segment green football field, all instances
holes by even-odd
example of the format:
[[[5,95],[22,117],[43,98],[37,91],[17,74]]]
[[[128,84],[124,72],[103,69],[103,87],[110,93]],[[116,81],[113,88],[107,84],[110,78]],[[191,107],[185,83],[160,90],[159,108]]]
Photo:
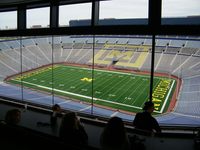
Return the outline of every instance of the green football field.
[[[8,82],[15,84],[19,84],[23,83],[23,86],[41,91],[52,92],[53,87],[53,92],[57,95],[64,96],[69,98],[87,102],[91,103],[93,94],[93,103],[103,107],[110,108],[118,109],[130,112],[136,112],[141,110],[145,101],[148,101],[149,95],[150,75],[140,75],[132,73],[117,72],[113,71],[103,70],[94,69],[94,77],[92,80],[92,70],[89,68],[76,67],[72,66],[60,65],[54,65],[53,71],[51,67],[41,68],[34,71],[29,72],[25,73],[21,76],[15,76],[11,78]],[[166,111],[168,107],[176,85],[176,80],[166,77],[154,77],[153,97],[153,101],[155,104],[155,113],[162,113]]]

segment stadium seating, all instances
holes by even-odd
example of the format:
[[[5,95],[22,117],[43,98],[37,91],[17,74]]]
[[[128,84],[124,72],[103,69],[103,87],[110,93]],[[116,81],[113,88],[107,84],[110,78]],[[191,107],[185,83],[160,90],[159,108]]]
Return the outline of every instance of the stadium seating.
[[[117,54],[118,61],[114,66],[115,69],[126,69],[138,71],[150,71],[151,65],[151,37],[129,37],[110,37],[98,36],[95,38],[94,49],[93,48],[93,40],[91,37],[71,36],[56,36],[52,37],[23,38],[22,43],[21,48],[19,40],[0,41],[0,76],[1,80],[7,77],[21,72],[22,71],[26,71],[46,65],[53,63],[63,63],[61,62],[91,65],[93,61],[93,49],[94,51],[94,64],[100,67],[108,67],[112,62],[114,54]],[[155,58],[154,62],[155,72],[164,73],[182,78],[183,82],[177,105],[175,108],[174,112],[186,115],[196,116],[200,115],[199,103],[195,100],[199,98],[199,77],[194,77],[200,75],[199,59],[200,61],[200,46],[199,41],[189,38],[179,37],[183,39],[181,41],[177,36],[176,38],[172,37],[157,36],[156,39]],[[22,62],[21,59],[21,53],[22,55]],[[52,57],[52,52],[53,54],[53,60]]]

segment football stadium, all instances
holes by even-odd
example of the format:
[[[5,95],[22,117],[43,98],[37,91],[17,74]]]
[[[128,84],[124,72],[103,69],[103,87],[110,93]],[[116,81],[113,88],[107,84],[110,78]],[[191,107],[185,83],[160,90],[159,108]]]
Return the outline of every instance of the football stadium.
[[[70,36],[55,36],[51,37],[47,36],[39,37],[25,37],[20,41],[17,39],[2,40],[0,43],[1,91],[1,95],[23,100],[31,103],[49,106],[52,104],[52,100],[56,103],[60,104],[65,109],[79,112],[90,113],[103,116],[110,116],[117,115],[127,120],[132,120],[132,116],[137,112],[141,111],[144,103],[149,100],[150,73],[151,71],[151,36],[130,36],[126,35],[114,36],[96,36],[93,40],[93,36],[75,35]],[[172,123],[176,124],[190,120],[190,123],[198,123],[199,115],[200,114],[198,98],[199,92],[199,75],[200,41],[199,37],[178,37],[158,36],[156,39],[154,73],[152,100],[155,104],[155,114],[161,123]]]
[[[199,0],[145,0],[0,0],[0,134],[0,145],[6,149],[34,150],[39,148],[48,149],[87,150],[200,150],[200,17]]]

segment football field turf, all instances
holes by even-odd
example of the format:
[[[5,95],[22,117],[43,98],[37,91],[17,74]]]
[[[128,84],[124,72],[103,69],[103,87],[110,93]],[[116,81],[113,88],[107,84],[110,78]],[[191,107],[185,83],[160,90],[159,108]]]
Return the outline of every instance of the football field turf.
[[[143,106],[144,102],[148,100],[149,96],[150,75],[141,75],[133,73],[127,73],[114,71],[102,70],[94,69],[94,77],[92,80],[92,70],[89,68],[61,65],[54,65],[53,71],[51,67],[42,68],[29,72],[22,74],[22,76],[18,75],[11,78],[8,82],[15,84],[20,84],[21,81],[24,87],[27,87],[41,91],[52,92],[53,87],[53,92],[57,95],[64,96],[69,98],[87,102],[91,103],[93,94],[93,102],[103,107],[108,107],[116,109],[124,110],[130,112],[134,112],[141,111]],[[154,77],[153,98],[155,105],[156,113],[162,113],[166,111],[168,107],[176,85],[176,80],[171,78],[165,77]]]

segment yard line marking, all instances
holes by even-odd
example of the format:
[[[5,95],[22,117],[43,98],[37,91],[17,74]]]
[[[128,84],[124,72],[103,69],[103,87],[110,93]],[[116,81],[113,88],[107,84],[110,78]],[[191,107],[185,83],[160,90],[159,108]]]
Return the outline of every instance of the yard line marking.
[[[124,78],[117,83],[114,85],[116,86],[111,87],[108,91],[104,92],[101,96],[102,98],[105,94],[106,96],[108,92],[109,94],[110,90],[111,92],[113,88],[114,89],[117,85],[121,84],[122,81],[126,80],[125,76]],[[105,88],[110,86],[110,84],[111,86],[113,82],[116,82],[115,80],[112,80],[109,85],[108,83],[107,86],[106,86],[102,89],[106,89]]]
[[[131,88],[132,90],[132,87],[136,85],[136,84],[139,80],[139,78],[135,80],[134,81],[132,84],[131,83],[127,90],[128,92]],[[119,98],[123,95],[125,94],[123,93],[118,96]],[[127,101],[125,100],[122,102],[125,103]],[[127,96],[130,97],[130,94]],[[133,92],[136,90],[132,91]],[[135,102],[135,99],[134,100]]]
[[[162,113],[164,109],[166,104],[171,92],[175,82],[175,80],[173,80],[173,82],[167,96],[166,97],[164,102],[160,111],[160,113]]]
[[[142,109],[141,107],[134,106],[120,103],[107,100],[105,100],[93,97],[94,100],[99,101],[105,102],[113,104],[115,104],[119,105],[133,108]],[[93,99],[92,98],[91,96],[87,96],[79,94],[78,94],[71,92],[61,90],[57,89],[54,88],[53,91],[56,91],[61,93],[65,93],[67,94],[76,96],[89,99]],[[28,84],[33,85],[37,87],[45,89],[52,90],[52,88],[47,87],[36,84],[30,83],[25,81],[19,81],[22,82]],[[12,81],[15,81],[20,82],[16,80],[15,80]]]
[[[130,82],[130,78],[129,80],[126,76],[125,78],[124,76],[125,80],[128,80],[116,90],[115,91],[113,94],[119,93],[117,92],[120,91],[121,91],[125,85],[126,87],[127,85],[127,83]],[[122,81],[122,80],[121,79],[121,81]]]
[[[132,73],[127,73],[114,71],[110,71],[104,70],[94,69],[94,71],[100,72],[104,72],[117,74],[121,74],[130,76],[134,76],[132,75],[142,77],[150,78],[150,76],[146,75],[147,76],[143,75],[139,74],[140,75]],[[90,70],[90,71],[93,69],[87,68],[80,68],[78,69],[86,70]],[[72,68],[76,68],[76,69],[79,67],[65,66],[63,67]],[[161,79],[161,78],[156,76],[153,78],[156,78]],[[165,78],[163,77],[162,77],[163,80]],[[167,77],[166,77],[167,79],[169,78]]]
[[[149,100],[149,94],[148,94],[143,103],[141,106],[142,108],[144,106],[145,102]],[[157,86],[159,84],[160,80],[158,80],[158,83],[157,81],[154,87],[153,88],[153,92],[154,90]]]
[[[144,86],[143,82],[144,83],[143,79],[140,83],[139,81],[140,84],[135,88],[133,92],[131,92],[131,94],[127,96],[131,97],[133,94],[134,93],[135,96],[135,92],[139,87]],[[134,105],[134,104],[137,100],[138,94],[137,97],[134,97],[135,101],[132,101],[134,102],[130,104],[133,105]],[[139,91],[142,93],[144,92]],[[143,89],[145,89],[144,87]]]
[[[136,100],[132,103],[133,106],[138,99],[138,97],[140,97],[143,93],[144,95],[145,90],[150,87],[148,86],[144,87],[139,93],[141,93],[133,98]],[[143,82],[137,87],[141,86],[141,84],[144,86]],[[132,94],[128,96],[130,96],[134,93],[130,93]]]

